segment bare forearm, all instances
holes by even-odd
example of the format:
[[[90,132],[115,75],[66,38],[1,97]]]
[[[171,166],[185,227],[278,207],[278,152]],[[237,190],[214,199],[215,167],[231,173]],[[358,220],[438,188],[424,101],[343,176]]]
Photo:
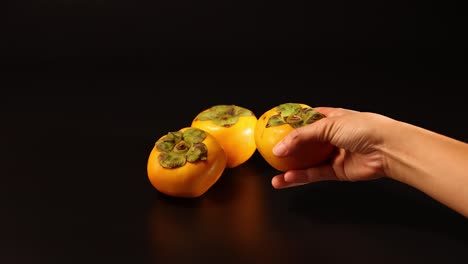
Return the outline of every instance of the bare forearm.
[[[386,131],[386,142],[382,150],[386,159],[385,165],[386,172],[389,177],[414,187],[422,191],[468,218],[468,144],[406,123],[395,121],[396,125],[392,124],[392,128]]]

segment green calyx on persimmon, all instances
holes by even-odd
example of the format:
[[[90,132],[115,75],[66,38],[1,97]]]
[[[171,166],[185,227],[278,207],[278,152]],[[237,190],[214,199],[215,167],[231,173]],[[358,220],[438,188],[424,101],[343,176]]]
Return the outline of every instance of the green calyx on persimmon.
[[[208,148],[203,142],[206,137],[206,133],[200,129],[194,128],[190,128],[182,132],[178,131],[170,132],[155,143],[157,150],[161,152],[158,157],[160,165],[165,168],[175,168],[183,166],[187,162],[196,162],[200,160],[207,160]]]
[[[239,106],[233,105],[215,105],[203,112],[198,115],[195,119],[195,121],[203,121],[210,120],[219,126],[225,127],[229,127],[233,125],[238,121],[239,117],[246,116],[250,116],[254,115],[252,111],[248,109]]]
[[[309,107],[303,107],[297,103],[285,103],[276,107],[278,114],[271,116],[266,124],[266,127],[277,126],[285,124],[289,124],[291,127],[296,128],[312,123],[320,119],[325,117],[325,115]]]

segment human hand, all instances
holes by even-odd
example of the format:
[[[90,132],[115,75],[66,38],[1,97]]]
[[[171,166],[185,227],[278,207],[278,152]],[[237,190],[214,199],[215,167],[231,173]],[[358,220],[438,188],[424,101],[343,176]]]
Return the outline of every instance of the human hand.
[[[384,157],[381,150],[385,142],[381,132],[388,126],[392,124],[392,119],[378,114],[331,107],[315,107],[316,110],[326,115],[327,117],[306,126],[295,129],[276,145],[273,151],[276,156],[294,156],[304,146],[303,142],[318,141],[327,141],[336,147],[336,151],[326,163],[308,169],[287,171],[272,178],[273,187],[279,189],[320,181],[330,180],[341,181],[357,181],[375,179],[384,176]]]

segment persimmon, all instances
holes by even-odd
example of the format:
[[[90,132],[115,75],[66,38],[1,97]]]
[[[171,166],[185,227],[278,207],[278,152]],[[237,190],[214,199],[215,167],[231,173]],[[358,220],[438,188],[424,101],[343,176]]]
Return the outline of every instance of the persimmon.
[[[326,160],[331,154],[333,150],[333,146],[329,143],[316,141],[312,142],[302,143],[307,145],[302,148],[302,153],[297,153],[293,156],[283,157],[278,157],[273,154],[272,149],[278,143],[288,134],[295,129],[299,127],[311,124],[317,120],[327,117],[306,104],[300,103],[285,103],[274,107],[263,113],[258,119],[255,130],[254,136],[257,149],[266,162],[277,170],[284,172],[290,170],[305,169],[316,165]]]
[[[257,118],[253,112],[247,108],[235,105],[215,105],[198,113],[192,121],[191,126],[201,129],[208,132],[215,137],[222,146],[227,156],[227,168],[234,168],[246,162],[256,151],[256,146],[254,136],[254,130],[257,122]]]
[[[149,155],[147,166],[147,171],[148,177],[152,185],[159,191],[167,195],[177,197],[194,198],[203,195],[221,176],[226,166],[227,156],[223,149],[214,136],[198,128],[185,127],[177,131],[169,132],[157,140]]]

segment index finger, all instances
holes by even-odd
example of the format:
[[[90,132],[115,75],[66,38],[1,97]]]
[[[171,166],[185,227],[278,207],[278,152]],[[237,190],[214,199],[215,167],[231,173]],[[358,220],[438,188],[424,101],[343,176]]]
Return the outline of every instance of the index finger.
[[[336,107],[332,107],[320,106],[318,107],[314,107],[312,108],[328,117],[339,116],[345,115],[351,113],[355,113],[359,111]]]

